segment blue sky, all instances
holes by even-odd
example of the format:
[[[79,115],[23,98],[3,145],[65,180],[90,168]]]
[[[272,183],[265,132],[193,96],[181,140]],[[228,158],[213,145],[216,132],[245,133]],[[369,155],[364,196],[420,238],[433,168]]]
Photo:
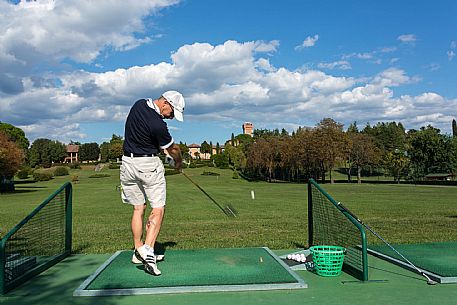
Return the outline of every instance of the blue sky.
[[[355,120],[359,126],[385,121],[401,121],[408,130],[431,124],[446,133],[450,133],[452,120],[457,114],[457,30],[457,3],[453,1],[220,1],[199,0],[95,1],[82,0],[21,2],[0,0],[0,120],[21,127],[31,141],[42,136],[62,141],[103,142],[110,138],[113,133],[123,135],[124,122],[130,106],[139,98],[148,97],[156,98],[165,90],[180,90],[187,102],[184,122],[168,121],[169,129],[177,142],[200,143],[204,140],[223,143],[233,134],[241,133],[242,122],[249,121],[257,128],[294,130],[300,126],[314,126],[323,118],[330,117],[347,126]]]

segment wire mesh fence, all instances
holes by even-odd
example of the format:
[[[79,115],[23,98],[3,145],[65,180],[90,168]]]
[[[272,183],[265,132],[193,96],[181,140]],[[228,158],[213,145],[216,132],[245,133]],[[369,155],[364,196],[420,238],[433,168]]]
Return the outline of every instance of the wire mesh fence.
[[[361,280],[368,280],[366,237],[364,229],[354,218],[338,208],[338,203],[313,180],[311,178],[308,184],[308,208],[309,240],[309,246],[326,245],[343,246],[346,250],[343,267],[343,270],[353,275]]]
[[[17,225],[1,240],[0,247],[0,293],[3,294],[17,286],[56,263],[71,253],[72,215],[72,187],[70,183],[66,183],[49,197]]]

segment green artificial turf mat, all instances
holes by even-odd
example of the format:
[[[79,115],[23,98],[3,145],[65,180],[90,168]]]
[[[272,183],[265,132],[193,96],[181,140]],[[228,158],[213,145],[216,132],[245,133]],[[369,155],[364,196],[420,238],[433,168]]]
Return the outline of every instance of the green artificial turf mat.
[[[83,290],[90,291],[99,291],[98,296],[104,290],[111,290],[111,294],[118,290],[124,290],[125,294],[137,289],[156,289],[149,292],[160,291],[155,288],[186,287],[185,291],[193,291],[192,287],[202,287],[209,286],[213,287],[222,286],[230,288],[236,287],[236,290],[243,290],[244,285],[248,290],[263,289],[261,285],[290,284],[299,286],[293,288],[305,288],[304,282],[267,248],[238,248],[236,249],[207,249],[185,250],[174,250],[166,251],[164,262],[158,262],[158,267],[162,272],[162,276],[154,276],[145,272],[142,265],[135,265],[131,263],[132,251],[122,251],[113,256],[104,268],[99,268],[99,272],[89,283]],[[279,289],[287,287],[278,286]],[[270,289],[276,289],[272,285]],[[135,290],[133,294],[139,292]]]
[[[438,275],[442,277],[457,277],[457,242],[447,242],[445,243],[435,243],[413,244],[394,244],[393,247],[415,265],[420,268]],[[382,254],[387,255],[401,261],[406,261],[402,258],[386,245],[369,245],[370,249]]]

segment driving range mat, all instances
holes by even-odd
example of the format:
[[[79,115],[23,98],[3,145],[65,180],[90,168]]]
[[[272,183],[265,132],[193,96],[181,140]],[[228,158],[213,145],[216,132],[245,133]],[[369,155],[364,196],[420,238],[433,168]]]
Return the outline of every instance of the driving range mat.
[[[404,244],[394,244],[393,247],[415,265],[420,271],[425,273],[434,280],[440,283],[457,283],[457,242],[443,242],[441,243]],[[370,245],[368,251],[369,253],[413,271],[418,272],[410,264],[386,245]]]
[[[162,272],[162,276],[154,276],[145,272],[143,265],[136,265],[131,263],[133,251],[118,251],[112,256],[90,276],[74,292],[75,296],[129,295],[194,292],[231,291],[291,289],[307,288],[307,284],[278,257],[268,247],[258,248],[202,249],[186,250],[168,250],[165,254],[165,260],[158,263],[158,267]]]

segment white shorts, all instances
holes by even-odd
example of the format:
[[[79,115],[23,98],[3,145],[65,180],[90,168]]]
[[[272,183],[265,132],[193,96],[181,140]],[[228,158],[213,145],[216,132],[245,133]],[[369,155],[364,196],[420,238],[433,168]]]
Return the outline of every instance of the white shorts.
[[[121,195],[123,202],[134,205],[141,205],[145,204],[147,199],[153,208],[162,207],[166,205],[166,182],[164,174],[164,167],[162,162],[159,157],[132,157],[122,156],[122,164],[120,168],[120,178],[122,190]]]

